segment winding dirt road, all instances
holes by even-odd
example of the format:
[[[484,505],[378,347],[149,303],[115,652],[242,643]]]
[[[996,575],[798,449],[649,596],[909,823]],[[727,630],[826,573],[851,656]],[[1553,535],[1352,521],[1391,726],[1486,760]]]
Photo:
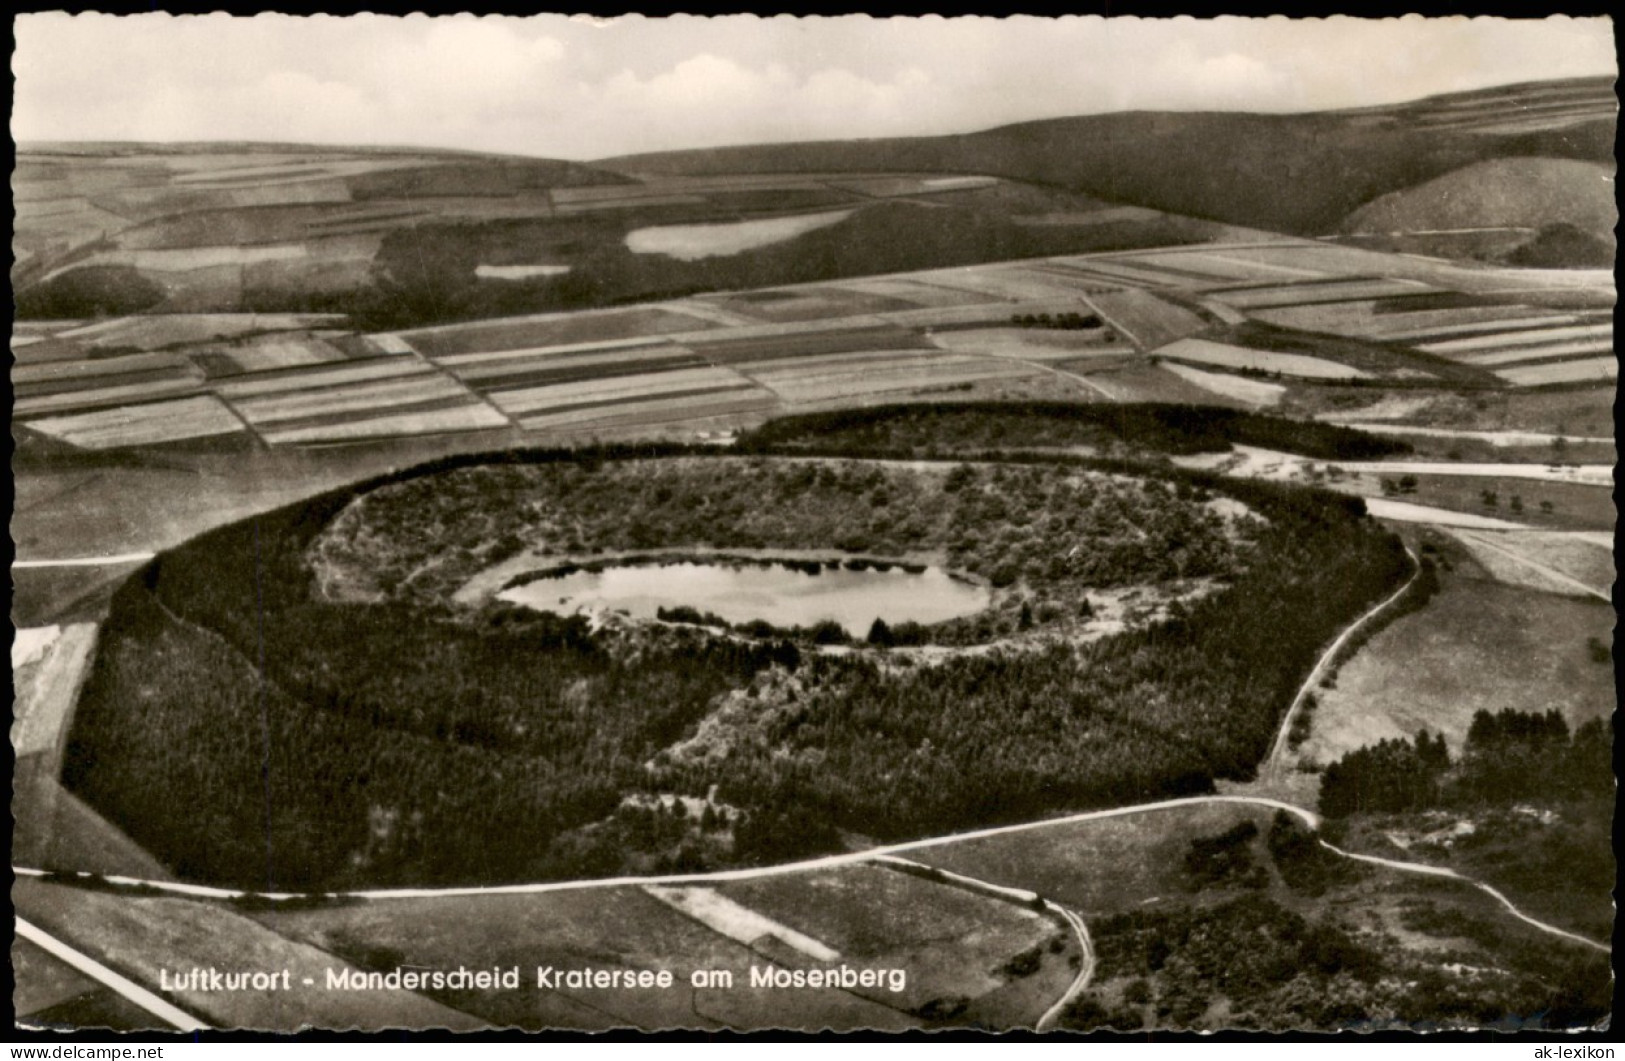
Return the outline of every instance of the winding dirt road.
[[[1278,779],[1285,770],[1292,726],[1308,696],[1320,682],[1329,668],[1333,666],[1337,655],[1353,635],[1398,601],[1413,585],[1421,572],[1420,561],[1407,544],[1406,551],[1412,565],[1411,574],[1400,588],[1350,623],[1322,654],[1300,687],[1283,719],[1268,757],[1259,768],[1259,781]]]

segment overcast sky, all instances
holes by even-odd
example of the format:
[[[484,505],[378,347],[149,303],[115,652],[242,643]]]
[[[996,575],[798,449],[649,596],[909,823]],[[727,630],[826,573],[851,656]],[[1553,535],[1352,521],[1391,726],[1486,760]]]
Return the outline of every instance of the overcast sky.
[[[13,137],[20,140],[250,140],[443,146],[578,159],[640,151],[749,142],[964,132],[1026,119],[1129,109],[1229,109],[1287,111],[1374,104],[1503,83],[1616,72],[1611,26],[1605,19],[1492,20],[1459,18],[1378,20],[1013,18],[1009,19],[715,18],[572,20],[566,18],[194,16],[20,15],[15,24]]]

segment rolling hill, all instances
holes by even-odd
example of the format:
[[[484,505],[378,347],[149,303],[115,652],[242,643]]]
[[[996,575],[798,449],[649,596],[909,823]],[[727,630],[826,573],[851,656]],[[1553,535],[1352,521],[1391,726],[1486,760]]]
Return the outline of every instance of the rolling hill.
[[[1129,204],[1300,235],[1337,232],[1345,218],[1373,200],[1485,160],[1526,157],[1611,162],[1616,105],[1608,79],[1581,79],[1501,87],[1384,107],[1296,114],[1126,112],[1028,122],[965,135],[883,140],[773,144],[631,156],[598,161],[597,166],[629,174],[715,174],[899,169],[986,174],[1053,185]]]

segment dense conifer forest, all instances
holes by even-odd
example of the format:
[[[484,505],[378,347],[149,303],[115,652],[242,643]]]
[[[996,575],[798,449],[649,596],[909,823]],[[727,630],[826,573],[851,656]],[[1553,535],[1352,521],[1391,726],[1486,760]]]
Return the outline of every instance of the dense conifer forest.
[[[763,862],[840,849],[844,835],[896,839],[1211,789],[1214,779],[1250,777],[1314,655],[1350,618],[1405,578],[1409,563],[1398,541],[1366,517],[1358,499],[1307,489],[1109,463],[1022,461],[908,468],[876,463],[600,451],[454,460],[347,489],[206,534],[154,561],[118,592],[70,739],[66,783],[185,877],[263,889],[497,882]],[[833,654],[813,644],[664,623],[593,625],[495,601],[452,603],[459,579],[520,550],[659,548],[701,543],[868,553],[934,553],[995,587],[995,605],[947,641],[985,646],[930,659],[879,646]],[[1173,601],[1162,620],[1091,634],[1070,605],[1105,586],[1159,585],[1170,579],[1210,588]],[[705,800],[706,812],[667,829],[646,801],[664,792]],[[1245,506],[1227,523],[1209,502]]]

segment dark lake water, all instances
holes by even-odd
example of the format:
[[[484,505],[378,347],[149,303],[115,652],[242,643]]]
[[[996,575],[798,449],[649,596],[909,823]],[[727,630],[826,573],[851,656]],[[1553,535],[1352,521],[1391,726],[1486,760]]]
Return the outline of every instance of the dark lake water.
[[[893,625],[907,621],[929,624],[978,612],[988,604],[988,591],[934,567],[912,572],[895,566],[887,570],[825,567],[819,574],[774,562],[748,563],[678,562],[622,566],[539,579],[501,592],[500,599],[563,615],[582,610],[619,609],[641,618],[654,618],[659,607],[687,606],[737,623],[760,619],[777,626],[808,626],[831,619],[859,638],[866,635],[876,617]]]

